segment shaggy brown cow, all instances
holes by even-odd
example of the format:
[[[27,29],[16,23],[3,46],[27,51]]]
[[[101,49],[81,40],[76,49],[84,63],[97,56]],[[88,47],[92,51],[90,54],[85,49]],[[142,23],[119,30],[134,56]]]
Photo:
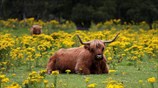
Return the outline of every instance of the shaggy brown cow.
[[[34,34],[37,35],[42,33],[42,26],[37,25],[33,25],[30,29],[31,36],[32,35]]]
[[[61,49],[56,52],[49,60],[47,66],[47,70],[48,74],[55,70],[59,70],[59,72],[63,73],[64,71],[68,69],[71,70],[72,73],[89,74],[99,74],[108,73],[109,71],[108,64],[107,66],[105,55],[104,57],[103,52],[105,47],[105,43],[110,43],[114,41],[117,37],[119,33],[111,40],[107,41],[98,40],[94,40],[90,42],[82,42],[81,38],[77,35],[80,41],[80,43],[84,45],[84,47],[80,47],[65,49]]]

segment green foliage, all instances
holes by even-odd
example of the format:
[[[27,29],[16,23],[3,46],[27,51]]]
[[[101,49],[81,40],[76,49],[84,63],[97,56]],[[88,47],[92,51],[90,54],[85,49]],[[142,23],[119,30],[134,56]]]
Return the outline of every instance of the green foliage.
[[[17,18],[21,20],[27,18],[33,17],[37,20],[41,19],[47,21],[54,19],[60,21],[61,23],[63,19],[74,21],[78,28],[79,27],[88,27],[91,25],[91,21],[96,23],[106,21],[110,19],[121,19],[122,23],[124,22],[133,23],[137,23],[141,21],[146,21],[149,25],[150,29],[152,29],[153,28],[152,23],[158,20],[158,6],[157,8],[158,1],[156,0],[148,0],[144,1],[140,0],[99,0],[85,0],[87,1],[79,0],[76,1],[72,0],[39,0],[16,0],[12,1],[6,0],[1,0],[0,3],[0,19]]]
[[[98,88],[105,88],[109,86],[123,86],[126,88],[150,88],[154,86],[156,88],[158,87],[158,82],[156,81],[158,78],[158,69],[157,42],[157,30],[153,29],[154,30],[142,30],[146,28],[146,23],[143,22],[138,25],[120,25],[120,19],[114,19],[106,22],[97,24],[92,26],[90,31],[74,31],[76,32],[70,30],[70,33],[64,32],[72,28],[71,22],[66,24],[65,30],[54,32],[48,35],[46,30],[48,25],[56,30],[60,27],[62,28],[62,24],[56,25],[57,21],[50,22],[45,26],[43,34],[39,35],[34,35],[30,36],[27,28],[22,28],[12,29],[15,27],[6,25],[6,27],[1,27],[0,37],[1,43],[0,41],[1,47],[0,52],[3,52],[6,48],[6,54],[0,53],[4,55],[1,59],[0,64],[0,77],[3,78],[3,82],[0,83],[3,87],[14,86],[20,86],[24,88],[32,87],[39,88],[53,87],[60,88],[83,88],[87,87]],[[72,74],[68,69],[66,74],[54,73],[52,71],[52,75],[45,74],[45,70],[41,71],[41,69],[46,69],[46,65],[49,58],[55,51],[61,48],[66,48],[79,46],[78,39],[75,37],[78,33],[84,41],[87,41],[95,39],[109,39],[113,37],[116,32],[120,32],[118,39],[114,42],[106,45],[105,54],[107,58],[107,62],[110,67],[109,74],[102,74],[98,75],[94,74],[88,75]],[[27,23],[31,25],[32,21],[30,21]],[[87,77],[89,81],[85,81]],[[2,74],[6,74],[6,78],[4,75]],[[10,57],[3,57],[8,56]],[[5,42],[5,44],[2,43]]]
[[[125,66],[121,64],[118,65],[117,68],[116,72],[107,74],[97,75],[87,75],[71,74],[60,74],[58,75],[57,84],[57,88],[83,88],[87,85],[85,81],[85,77],[88,78],[89,78],[88,84],[94,83],[96,84],[96,88],[105,88],[106,84],[107,83],[109,78],[117,81],[122,82],[125,87],[126,88],[140,88],[141,85],[144,88],[150,88],[151,85],[147,81],[148,78],[151,77],[157,77],[155,71],[157,71],[153,68],[154,61],[153,61],[149,63],[147,62],[143,63],[142,66],[141,70],[138,71],[134,66]],[[11,80],[19,84],[22,84],[27,77],[30,73],[29,70],[28,72],[24,66],[20,66],[22,67],[17,68],[14,73],[12,72],[7,73],[7,77]],[[47,80],[48,80],[48,85],[51,86],[54,81],[54,76],[52,75],[48,75],[46,74],[44,79]],[[46,69],[40,67],[32,69],[37,72],[38,72],[42,69]],[[158,83],[157,82],[154,84],[155,88],[158,87]],[[41,85],[42,88],[44,88],[43,85],[39,84],[37,85]],[[138,82],[141,80],[142,80],[142,83]],[[13,74],[16,74],[14,77]],[[24,74],[19,74],[22,73]]]

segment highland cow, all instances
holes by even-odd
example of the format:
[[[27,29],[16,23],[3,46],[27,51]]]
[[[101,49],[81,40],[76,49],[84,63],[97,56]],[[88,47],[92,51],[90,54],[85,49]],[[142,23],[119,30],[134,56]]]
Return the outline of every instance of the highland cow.
[[[31,35],[36,34],[34,35],[38,35],[42,33],[42,26],[37,25],[33,25],[30,29],[30,31]]]
[[[105,43],[110,43],[116,40],[116,39],[119,34],[119,32],[112,40],[106,41],[99,40],[95,40],[88,42],[82,42],[81,38],[77,35],[81,44],[85,46],[84,47],[80,47],[65,49],[61,49],[56,52],[49,60],[47,66],[47,70],[48,74],[52,74],[50,73],[55,70],[59,70],[60,73],[64,73],[67,69],[71,70],[71,73],[76,73],[88,75],[86,74],[102,74],[107,73],[109,72],[109,68],[105,57],[103,54],[105,47]]]

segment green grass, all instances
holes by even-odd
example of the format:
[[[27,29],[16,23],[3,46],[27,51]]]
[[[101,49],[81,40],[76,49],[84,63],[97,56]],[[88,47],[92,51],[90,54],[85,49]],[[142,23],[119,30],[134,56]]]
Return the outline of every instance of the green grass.
[[[148,82],[147,79],[151,77],[156,77],[157,79],[158,74],[156,68],[155,70],[154,65],[155,61],[151,60],[150,61],[142,63],[139,71],[138,68],[134,66],[130,66],[126,65],[128,63],[123,62],[117,65],[116,68],[117,71],[114,73],[105,74],[97,75],[98,74],[93,75],[89,75],[71,74],[59,74],[57,80],[57,88],[86,88],[86,82],[84,80],[85,77],[89,77],[90,79],[89,83],[95,83],[97,84],[96,88],[105,88],[105,86],[104,82],[108,80],[106,79],[113,78],[111,79],[116,80],[123,83],[125,86],[125,88],[140,88],[141,84],[140,85],[139,80],[143,80],[143,88],[151,88],[151,86]],[[25,66],[16,68],[15,72],[14,73],[17,75],[14,77],[12,77],[13,72],[11,69],[9,73],[6,73],[7,75],[10,79],[11,80],[20,84],[28,77],[28,75],[30,72],[26,70]],[[49,84],[53,83],[54,79],[53,75],[46,75],[46,80],[49,80]],[[39,67],[37,68],[33,68],[34,71],[39,71],[46,68],[42,67]],[[154,84],[155,88],[157,88],[158,86],[158,82],[157,82]]]
[[[0,32],[4,34],[7,33],[11,34],[15,36],[29,35],[30,35],[29,28],[21,28],[17,29],[9,28],[0,28]]]
[[[153,77],[157,78],[157,82],[155,83],[154,84],[155,88],[158,88],[158,70],[155,66],[156,62],[157,64],[158,62],[157,60],[150,59],[147,57],[145,57],[143,61],[143,63],[136,65],[138,66],[131,65],[126,61],[121,62],[116,65],[116,70],[118,70],[114,73],[105,74],[97,75],[98,74],[93,75],[89,75],[71,74],[59,74],[57,80],[57,88],[86,88],[86,83],[84,80],[85,77],[89,77],[90,79],[89,83],[95,83],[97,84],[96,88],[105,88],[106,84],[103,83],[106,81],[107,81],[107,79],[111,78],[114,80],[116,80],[123,83],[125,86],[125,88],[141,88],[141,83],[140,85],[139,80],[143,80],[142,88],[152,88],[150,84],[147,80],[148,78]],[[28,78],[28,74],[32,72],[27,70],[26,66],[20,66],[22,67],[17,67],[13,73],[12,68],[8,71],[10,72],[5,73],[10,80],[12,81],[10,82],[16,82],[22,85],[23,81]],[[28,28],[16,29],[11,29],[7,28],[5,29],[0,29],[0,32],[5,34],[6,33],[10,33],[16,36],[29,35],[30,33],[29,34]],[[54,79],[53,75],[46,75],[45,79],[48,80],[49,80],[49,84],[50,86],[52,82],[53,84]],[[43,67],[37,67],[33,68],[33,71],[39,71],[45,69],[45,67],[46,66],[42,65]],[[15,72],[16,76],[12,76]],[[42,64],[44,63],[46,64],[48,63],[43,62]],[[138,68],[138,67],[140,67],[139,71]]]
[[[30,35],[30,28],[26,27],[28,28],[20,28],[16,29],[10,28],[0,28],[0,32],[3,34],[4,34],[8,33],[18,37],[19,36],[26,35]],[[50,35],[48,34],[50,34],[54,32],[62,31],[70,33],[75,31],[75,29],[71,29],[67,30],[68,29],[62,30],[64,29],[60,30],[62,29],[53,29],[43,28],[42,31],[42,33]]]

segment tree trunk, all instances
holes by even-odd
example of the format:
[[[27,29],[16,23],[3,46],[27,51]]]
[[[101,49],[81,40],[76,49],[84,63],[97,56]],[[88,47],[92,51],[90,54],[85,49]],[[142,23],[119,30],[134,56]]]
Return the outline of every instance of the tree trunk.
[[[152,23],[148,23],[149,27],[149,29],[152,29]]]

